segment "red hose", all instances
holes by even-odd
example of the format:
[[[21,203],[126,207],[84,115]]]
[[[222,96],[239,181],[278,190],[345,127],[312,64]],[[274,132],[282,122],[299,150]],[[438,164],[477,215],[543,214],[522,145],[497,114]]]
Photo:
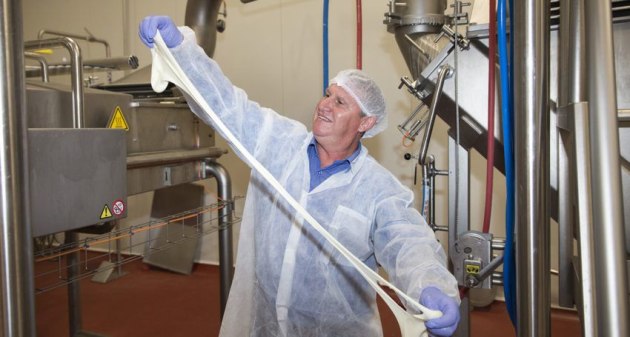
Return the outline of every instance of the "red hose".
[[[357,43],[356,50],[356,69],[362,69],[362,7],[361,0],[356,0],[356,39]]]
[[[489,61],[488,82],[488,116],[487,139],[487,157],[485,203],[483,226],[483,232],[488,233],[490,229],[490,224],[492,205],[493,177],[494,165],[494,147],[495,95],[495,80],[496,58],[496,31],[497,27],[496,22],[496,0],[489,0],[489,53],[488,57]]]

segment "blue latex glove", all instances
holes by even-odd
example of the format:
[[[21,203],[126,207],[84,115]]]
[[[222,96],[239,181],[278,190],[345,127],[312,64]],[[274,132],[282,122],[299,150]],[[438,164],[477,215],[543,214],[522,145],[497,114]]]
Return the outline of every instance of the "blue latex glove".
[[[459,307],[455,300],[443,293],[442,291],[435,287],[427,287],[422,292],[420,298],[420,304],[430,309],[442,311],[443,315],[441,317],[425,321],[425,324],[430,334],[441,337],[450,336],[454,333],[459,322],[460,316]]]
[[[142,20],[139,26],[139,36],[143,43],[150,48],[152,48],[154,44],[154,38],[158,30],[167,47],[172,48],[178,46],[183,40],[183,36],[171,18],[166,16],[149,16]]]

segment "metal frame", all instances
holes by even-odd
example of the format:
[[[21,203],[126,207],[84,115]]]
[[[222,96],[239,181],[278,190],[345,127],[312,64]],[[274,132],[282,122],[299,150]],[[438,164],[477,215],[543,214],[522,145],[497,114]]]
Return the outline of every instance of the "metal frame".
[[[448,198],[449,202],[448,213],[448,232],[449,252],[455,252],[454,245],[457,240],[459,235],[469,230],[469,208],[470,154],[468,149],[464,148],[461,144],[457,144],[456,140],[449,134],[448,143],[449,157]],[[467,296],[462,299],[460,306],[460,322],[454,336],[459,337],[465,337],[470,335],[470,301]]]

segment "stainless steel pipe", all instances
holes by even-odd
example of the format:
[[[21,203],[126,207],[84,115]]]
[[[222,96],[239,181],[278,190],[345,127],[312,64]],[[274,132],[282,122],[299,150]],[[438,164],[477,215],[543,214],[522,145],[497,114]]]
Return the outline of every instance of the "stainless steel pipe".
[[[585,336],[598,336],[595,323],[597,314],[596,301],[596,294],[593,290],[596,284],[595,265],[595,245],[592,241],[594,225],[593,220],[591,176],[593,172],[591,166],[591,146],[589,120],[589,108],[587,102],[572,104],[573,123],[572,127],[573,139],[573,152],[575,164],[575,191],[577,204],[575,206],[577,212],[579,259],[579,276],[581,296],[580,306],[582,321],[582,331]],[[573,237],[570,242],[573,243]]]
[[[594,262],[594,245],[592,241],[593,222],[592,207],[590,200],[592,193],[590,179],[592,172],[590,162],[590,143],[588,119],[589,110],[587,102],[585,29],[584,24],[585,17],[583,0],[561,0],[560,18],[558,82],[558,103],[559,107],[558,124],[563,124],[559,131],[558,155],[558,170],[559,184],[558,188],[559,258],[559,297],[560,305],[571,308],[577,303],[581,314],[582,333],[586,336],[597,336],[594,323],[596,312],[593,288],[595,283]],[[578,241],[579,268],[573,265],[573,240],[577,235]],[[579,284],[573,284],[575,270],[580,270]],[[577,290],[581,293],[579,304],[574,294]],[[577,228],[577,233],[573,233],[573,228]]]
[[[33,52],[24,52],[24,54],[25,58],[35,60],[40,64],[39,72],[38,76],[42,76],[42,81],[46,83],[49,82],[48,64],[45,58],[41,55],[37,53]]]
[[[558,181],[559,267],[559,304],[564,307],[572,308],[575,303],[573,278],[574,276],[573,261],[574,254],[573,247],[574,234],[573,229],[577,220],[574,203],[576,190],[575,131],[569,124],[569,115],[575,115],[571,105],[586,101],[586,70],[584,40],[584,10],[583,0],[560,0],[560,25],[558,41],[558,69],[557,73],[558,81],[558,160],[557,171]],[[590,212],[588,218],[581,220],[587,224],[591,224]],[[590,249],[585,249],[584,256],[591,260],[589,255]],[[583,243],[590,245],[590,239]]]
[[[178,164],[201,160],[207,158],[216,158],[228,152],[227,151],[213,147],[208,148],[202,148],[193,150],[167,151],[155,152],[138,155],[134,154],[127,157],[127,169],[133,169],[145,167],[152,167],[157,166]]]
[[[135,69],[140,65],[137,57],[133,55],[126,57],[122,57],[101,59],[87,60],[83,61],[83,70],[95,72],[98,71],[108,71],[115,70],[119,71],[126,70],[131,70]],[[73,70],[74,72],[72,64],[62,63],[57,63],[55,64],[48,64],[48,72],[50,76],[59,75],[63,75],[70,74]],[[42,68],[26,67],[26,78],[41,76]]]
[[[446,79],[452,75],[453,70],[447,63],[440,68],[436,82],[436,86],[433,95],[429,113],[429,119],[422,142],[421,149],[418,159],[418,164],[422,166],[426,165],[426,158],[435,120],[437,116],[437,112],[436,110],[438,101],[441,96],[443,89],[443,85]]]
[[[110,59],[111,55],[111,51],[109,43],[103,39],[96,38],[85,28],[86,32],[90,35],[85,36],[81,35],[62,32],[50,30],[40,30],[38,34],[38,39],[42,40],[45,35],[51,35],[64,37],[68,37],[72,39],[79,40],[83,40],[94,43],[99,43],[105,46],[105,57]],[[108,79],[108,83],[112,83],[112,77],[111,70],[107,72]]]
[[[516,259],[518,336],[542,337],[550,334],[549,233],[549,211],[547,206],[549,190],[549,56],[550,37],[549,20],[549,5],[548,1],[525,0],[514,2],[514,54],[519,56],[514,58],[514,112],[516,199]]]
[[[233,272],[232,233],[232,218],[233,206],[231,180],[228,171],[221,165],[213,160],[206,160],[205,174],[215,177],[217,181],[218,197],[228,204],[219,211],[219,254],[221,317],[225,311],[228,297],[233,277]]]
[[[592,180],[593,235],[595,270],[595,287],[591,290],[595,292],[596,308],[596,328],[599,336],[630,336],[628,321],[628,292],[626,266],[626,256],[621,187],[620,156],[617,116],[617,107],[611,7],[611,1],[585,0],[586,43],[588,72],[588,100],[589,104]]]
[[[33,251],[30,225],[28,172],[26,98],[23,70],[24,64],[22,9],[20,1],[1,1],[0,6],[0,61],[2,69],[0,83],[0,149],[0,215],[1,219],[0,230],[0,299],[2,303],[0,310],[0,333],[5,336],[35,337],[35,309],[33,271]]]
[[[105,46],[105,55],[108,59],[111,55],[111,52],[109,43],[103,39],[96,38],[90,34],[86,36],[82,35],[68,33],[51,30],[43,30],[43,29],[38,32],[38,39],[43,40],[45,35],[50,35],[62,37],[68,37],[74,39],[82,40],[95,43],[99,43]]]
[[[70,55],[72,70],[71,74],[72,92],[73,128],[82,128],[85,126],[84,107],[83,85],[82,80],[83,75],[82,68],[82,58],[80,48],[76,42],[70,38],[66,37],[52,39],[29,41],[24,43],[24,48],[28,50],[39,49],[62,46],[68,49]]]

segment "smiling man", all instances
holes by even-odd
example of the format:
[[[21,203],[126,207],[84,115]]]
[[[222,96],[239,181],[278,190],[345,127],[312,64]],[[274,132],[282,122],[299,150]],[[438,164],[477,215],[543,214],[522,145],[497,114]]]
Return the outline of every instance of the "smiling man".
[[[359,71],[353,70],[341,71],[331,82],[331,86],[326,89],[326,95],[318,102],[314,115],[312,129],[316,141],[321,167],[327,167],[336,160],[344,159],[357,150],[362,136],[380,122],[382,129],[386,122],[384,117],[385,103],[378,87]],[[366,84],[364,91],[372,90],[373,109],[381,109],[384,111],[378,115],[363,113],[367,108],[361,107],[359,101],[351,95],[351,88],[343,88],[353,81]]]
[[[303,124],[285,117],[248,99],[244,91],[232,85],[215,62],[197,45],[194,32],[186,27],[177,28],[169,17],[147,17],[140,25],[140,39],[151,48],[157,30],[184,72],[227,127],[247,149],[324,228],[366,265],[375,270],[381,265],[393,284],[426,307],[442,311],[444,316],[426,322],[427,327],[434,336],[450,336],[459,322],[459,299],[456,281],[446,268],[445,254],[429,226],[414,207],[413,193],[372,157],[361,143],[361,139],[374,136],[386,127],[385,101],[380,89],[364,72],[357,70],[342,71],[336,76],[314,110],[311,133]],[[252,170],[240,232],[235,275],[221,329],[221,336],[350,336],[363,337],[382,336],[375,292],[354,267],[314,230],[307,225],[261,176]],[[192,109],[203,121],[213,124],[205,112],[189,100]]]

